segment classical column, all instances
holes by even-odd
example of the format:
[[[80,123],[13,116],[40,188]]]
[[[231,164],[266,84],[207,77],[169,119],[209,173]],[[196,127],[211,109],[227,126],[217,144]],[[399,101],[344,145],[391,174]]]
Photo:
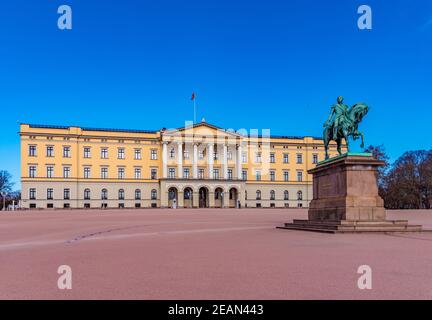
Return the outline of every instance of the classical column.
[[[228,147],[225,143],[223,146],[223,176],[226,181],[228,178],[228,158],[227,152],[228,154]]]
[[[214,157],[213,144],[211,143],[209,143],[207,147],[208,155],[208,177],[209,179],[213,179],[213,163]]]
[[[162,170],[163,172],[162,174],[163,178],[167,178],[167,156],[168,158],[167,151],[167,142],[163,142],[163,147],[162,160],[163,166]]]
[[[242,148],[241,143],[237,145],[237,152],[236,163],[237,175],[237,179],[242,179]]]
[[[195,142],[193,145],[193,178],[196,179],[198,178],[198,146]]]
[[[182,164],[183,158],[183,153],[182,146],[183,148],[182,142],[179,142],[178,145],[178,152],[177,162],[178,178],[183,178],[183,162]]]

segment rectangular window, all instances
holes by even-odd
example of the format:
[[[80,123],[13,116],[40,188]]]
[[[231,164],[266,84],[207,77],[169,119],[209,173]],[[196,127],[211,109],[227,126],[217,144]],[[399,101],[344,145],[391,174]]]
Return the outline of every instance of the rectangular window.
[[[227,174],[228,172],[228,179],[231,180],[233,179],[233,170],[232,169],[228,169]]]
[[[152,149],[151,152],[151,160],[157,160],[157,151],[156,149]]]
[[[283,156],[283,163],[289,163],[289,154],[288,153],[284,153]]]
[[[70,167],[63,167],[63,178],[69,178],[70,176]]]
[[[170,159],[174,159],[175,157],[175,152],[174,148],[171,148],[170,150],[170,154],[169,155]]]
[[[29,191],[29,199],[32,200],[36,200],[36,188],[30,188]]]
[[[302,154],[297,154],[297,164],[302,164],[303,160],[302,162]]]
[[[204,150],[203,152],[202,150],[198,152],[198,156],[200,160],[203,160],[204,158]]]
[[[219,179],[219,169],[213,169],[213,178],[215,179]]]
[[[125,177],[125,168],[121,167],[119,168],[118,169],[118,179],[124,179]]]
[[[255,162],[257,163],[261,163],[262,161],[262,157],[261,152],[257,152],[255,158]]]
[[[118,159],[125,159],[125,149],[123,148],[118,148]]]
[[[52,166],[47,166],[47,178],[53,178],[54,174],[54,167]]]
[[[189,179],[190,175],[190,171],[189,168],[184,168],[183,171],[183,178],[185,179]]]
[[[256,177],[256,181],[261,181],[261,171],[256,171],[255,175]]]
[[[204,169],[200,168],[198,172],[198,178],[200,179],[204,179],[204,175],[205,171]]]
[[[64,200],[70,200],[70,190],[71,189],[68,188],[64,189]]]
[[[228,160],[232,160],[233,156],[232,158],[232,153],[233,152],[229,151],[227,153],[227,158]]]
[[[168,177],[171,179],[174,179],[175,177],[175,168],[169,168],[169,173]]]
[[[84,177],[85,179],[89,179],[91,176],[91,174],[90,167],[84,167]]]
[[[70,158],[71,156],[71,150],[69,146],[64,146],[63,149],[63,157],[66,158]]]
[[[108,148],[101,148],[101,158],[104,159],[108,159]]]
[[[270,153],[270,163],[275,163],[275,154],[274,153]]]
[[[157,180],[157,169],[151,169],[151,179],[155,180],[156,178]]]
[[[284,171],[283,175],[284,173],[284,180],[285,182],[289,182],[289,171]]]
[[[303,172],[299,171],[297,173],[297,180],[298,182],[302,182],[303,180]]]
[[[247,154],[248,153],[244,152],[242,154],[242,163],[247,163]]]
[[[141,160],[141,149],[135,149],[134,152],[134,159],[137,160]]]
[[[136,179],[141,179],[141,168],[135,168],[134,173],[135,180]]]
[[[29,145],[29,156],[34,157],[36,156],[36,145]]]
[[[52,146],[47,146],[46,149],[46,157],[54,157],[54,147]]]
[[[52,188],[48,188],[47,191],[47,200],[53,200],[53,190]]]
[[[84,147],[84,158],[91,158],[91,148],[89,147]]]
[[[247,170],[243,170],[242,173],[242,180],[247,180]]]
[[[218,155],[217,151],[214,151],[213,154],[213,158],[214,160],[218,160]]]
[[[107,179],[108,177],[108,168],[106,167],[102,167],[101,170],[101,178],[103,179]]]
[[[270,181],[275,181],[275,171],[271,170],[270,173]]]
[[[184,159],[189,159],[189,150],[184,150]]]
[[[31,178],[35,178],[36,176],[36,166],[29,166],[29,177]]]
[[[318,162],[318,154],[313,154],[313,164],[317,164]]]

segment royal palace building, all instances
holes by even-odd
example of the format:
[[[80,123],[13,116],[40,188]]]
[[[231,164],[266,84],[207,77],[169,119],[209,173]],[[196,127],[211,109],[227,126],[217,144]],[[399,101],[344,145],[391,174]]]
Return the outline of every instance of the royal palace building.
[[[21,124],[20,129],[21,146],[22,204],[23,208],[137,208],[160,207],[193,208],[206,207],[307,207],[312,198],[312,180],[307,171],[324,159],[323,139],[310,137],[273,136],[266,132],[254,133],[244,131],[225,130],[203,121],[199,123],[172,130],[163,129],[155,131],[127,130]],[[330,149],[332,156],[337,153],[333,144]]]

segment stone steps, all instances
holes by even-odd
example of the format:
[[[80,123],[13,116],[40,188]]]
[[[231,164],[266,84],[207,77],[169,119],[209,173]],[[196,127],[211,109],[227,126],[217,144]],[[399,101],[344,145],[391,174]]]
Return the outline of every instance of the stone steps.
[[[293,223],[286,223],[282,226],[276,227],[281,229],[298,230],[328,233],[374,233],[397,232],[422,232],[422,226],[418,225],[409,225],[407,221],[400,220],[390,221],[318,221],[298,220],[294,220]]]

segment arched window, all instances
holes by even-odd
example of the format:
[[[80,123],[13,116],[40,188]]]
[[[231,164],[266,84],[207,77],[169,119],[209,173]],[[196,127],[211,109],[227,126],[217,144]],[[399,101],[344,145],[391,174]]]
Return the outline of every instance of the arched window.
[[[152,189],[151,192],[151,200],[157,200],[157,191],[156,189]]]
[[[101,199],[103,200],[107,200],[108,198],[108,193],[107,189],[102,189],[101,194]]]
[[[119,189],[118,194],[118,199],[120,200],[124,200],[125,198],[125,196],[124,189]]]
[[[90,194],[91,196],[90,192],[90,188],[89,190],[88,188],[84,190],[84,200],[90,200]]]
[[[140,189],[136,189],[135,192],[135,200],[141,200],[141,191]]]
[[[276,191],[272,190],[270,192],[270,200],[275,200],[275,192]]]
[[[256,200],[261,200],[261,192],[262,191],[258,190],[256,192]]]
[[[302,191],[298,191],[297,194],[297,200],[303,200],[303,196]]]
[[[288,190],[285,190],[284,193],[284,200],[289,200],[289,194]]]

